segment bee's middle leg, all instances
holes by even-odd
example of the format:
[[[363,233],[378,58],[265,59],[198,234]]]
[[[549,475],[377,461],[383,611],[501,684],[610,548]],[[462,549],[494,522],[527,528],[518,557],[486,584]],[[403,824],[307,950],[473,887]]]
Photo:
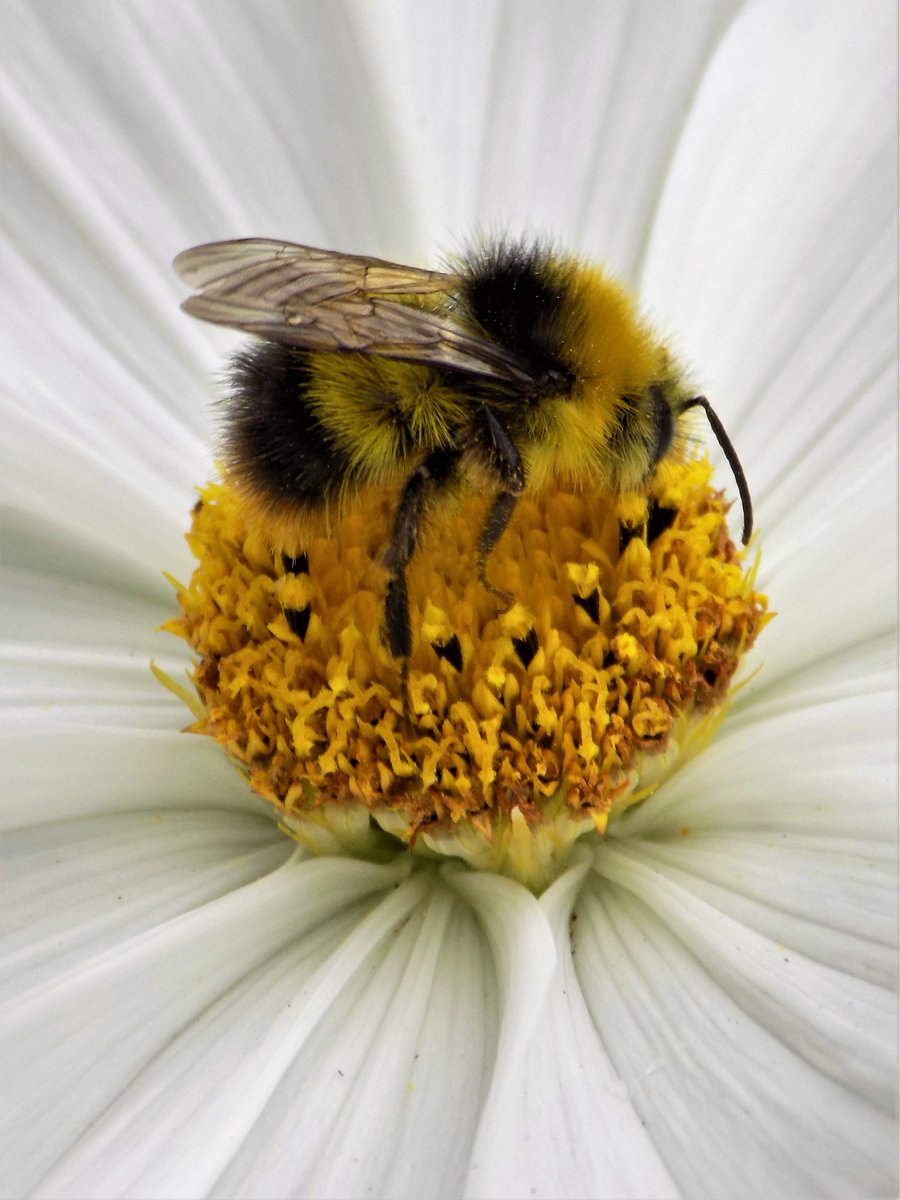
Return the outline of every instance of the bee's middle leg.
[[[395,516],[390,539],[382,555],[382,561],[390,573],[385,602],[385,623],[389,648],[393,656],[403,661],[404,679],[412,646],[406,569],[417,547],[423,514],[429,501],[452,477],[461,455],[460,450],[435,450],[414,470],[404,486]]]
[[[491,584],[486,575],[487,559],[501,538],[525,488],[525,470],[519,451],[509,433],[492,410],[486,405],[483,410],[483,439],[480,445],[481,451],[500,480],[502,487],[496,494],[479,536],[477,550],[477,569],[480,582],[507,606],[515,599],[511,594]]]

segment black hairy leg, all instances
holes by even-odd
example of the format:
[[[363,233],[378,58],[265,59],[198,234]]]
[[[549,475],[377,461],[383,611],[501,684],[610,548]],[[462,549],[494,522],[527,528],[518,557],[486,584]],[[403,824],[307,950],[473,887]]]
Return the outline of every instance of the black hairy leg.
[[[503,535],[525,487],[525,471],[519,451],[509,434],[496,415],[487,405],[482,408],[483,421],[478,449],[503,484],[495,496],[479,536],[477,551],[477,569],[480,582],[505,605],[509,606],[514,598],[511,594],[492,585],[486,576],[487,559]]]
[[[390,573],[385,600],[385,622],[388,644],[393,656],[401,660],[401,679],[404,718],[409,717],[408,673],[412,642],[406,569],[415,552],[421,530],[422,517],[429,501],[453,476],[461,455],[459,450],[440,449],[431,452],[413,472],[404,486],[395,515],[390,539],[382,555],[382,561]]]

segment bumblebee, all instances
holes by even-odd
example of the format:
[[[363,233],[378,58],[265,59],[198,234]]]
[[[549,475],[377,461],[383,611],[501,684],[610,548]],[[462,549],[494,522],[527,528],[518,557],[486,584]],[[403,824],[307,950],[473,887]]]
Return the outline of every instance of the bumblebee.
[[[525,489],[540,489],[552,481],[571,488],[593,483],[618,492],[645,490],[654,471],[683,433],[683,418],[692,409],[702,407],[734,473],[743,509],[743,542],[752,534],[752,504],[743,470],[724,428],[705,397],[693,395],[668,349],[641,318],[629,294],[599,268],[557,254],[542,244],[506,240],[474,250],[448,271],[427,270],[261,238],[205,244],[179,253],[173,266],[197,292],[181,305],[191,316],[253,334],[259,340],[234,358],[224,413],[224,455],[228,474],[250,502],[275,522],[302,530],[372,485],[397,486],[393,528],[381,558],[389,574],[384,621],[390,651],[406,665],[412,649],[406,573],[428,511],[464,485],[489,489],[492,499],[477,538],[478,576],[504,603],[512,599],[488,582],[487,562]],[[294,632],[305,635],[309,611],[288,613]],[[304,554],[285,559],[285,569],[299,573],[309,568]]]

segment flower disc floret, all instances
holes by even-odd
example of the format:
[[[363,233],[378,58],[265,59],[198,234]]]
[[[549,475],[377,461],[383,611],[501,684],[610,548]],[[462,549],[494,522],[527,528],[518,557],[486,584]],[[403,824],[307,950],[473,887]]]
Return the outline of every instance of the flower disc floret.
[[[766,606],[727,531],[727,507],[705,460],[661,467],[648,498],[550,488],[522,500],[487,569],[491,584],[516,598],[507,611],[478,579],[475,538],[487,508],[484,496],[462,499],[426,529],[408,573],[414,648],[406,669],[389,653],[383,633],[386,572],[378,560],[389,534],[396,496],[371,492],[301,548],[251,514],[228,482],[213,482],[201,491],[188,540],[199,563],[189,584],[177,590],[182,615],[166,627],[186,640],[199,657],[191,675],[200,701],[192,730],[219,740],[257,793],[275,805],[285,829],[317,853],[354,853],[378,858],[396,852],[398,843],[421,855],[455,855],[480,868],[502,871],[538,889],[560,872],[576,839],[603,834],[611,817],[646,796],[707,738],[720,713],[739,662],[767,619]],[[307,613],[301,637],[290,614]]]

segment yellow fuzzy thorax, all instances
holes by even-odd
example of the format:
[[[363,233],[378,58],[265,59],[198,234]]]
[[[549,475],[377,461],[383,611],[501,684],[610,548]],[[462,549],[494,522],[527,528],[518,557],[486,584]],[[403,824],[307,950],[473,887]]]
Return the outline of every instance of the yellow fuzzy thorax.
[[[689,393],[678,369],[670,361],[669,351],[649,324],[642,319],[634,296],[600,267],[563,259],[552,264],[565,300],[560,309],[562,342],[576,382],[571,395],[561,402],[530,405],[536,429],[526,440],[524,456],[530,485],[540,491],[555,481],[576,489],[583,480],[594,477],[616,492],[641,488],[650,466],[647,455],[654,437],[645,407],[637,421],[636,444],[629,455],[608,457],[608,438],[615,425],[624,396],[645,396],[650,385],[660,385],[677,411]]]
[[[177,588],[182,615],[165,626],[188,642],[198,657],[191,676],[200,700],[192,730],[218,739],[258,793],[274,805],[285,829],[314,852],[384,856],[403,846],[428,856],[457,855],[474,866],[513,875],[538,891],[560,872],[576,839],[603,834],[610,819],[650,792],[705,740],[715,723],[740,659],[767,620],[766,607],[728,534],[724,498],[712,489],[707,461],[660,466],[652,485],[649,527],[645,498],[551,488],[524,497],[488,565],[490,583],[517,598],[506,613],[477,577],[475,535],[482,526],[487,499],[475,495],[451,506],[426,528],[408,573],[413,641],[408,680],[409,711],[404,714],[400,666],[382,641],[386,572],[378,563],[397,501],[395,492],[368,492],[307,545],[309,574],[286,575],[271,528],[250,517],[230,484],[212,483],[201,491],[188,541],[199,563],[189,584]],[[282,609],[309,605],[311,616],[304,640],[291,631]],[[623,526],[635,532],[623,548]]]
[[[641,319],[636,301],[630,292],[598,267],[578,264],[567,273],[568,308],[577,327],[572,330],[570,344],[575,373],[585,377],[603,379],[614,396],[643,390],[650,381],[659,378],[664,371],[665,351],[651,327]]]

